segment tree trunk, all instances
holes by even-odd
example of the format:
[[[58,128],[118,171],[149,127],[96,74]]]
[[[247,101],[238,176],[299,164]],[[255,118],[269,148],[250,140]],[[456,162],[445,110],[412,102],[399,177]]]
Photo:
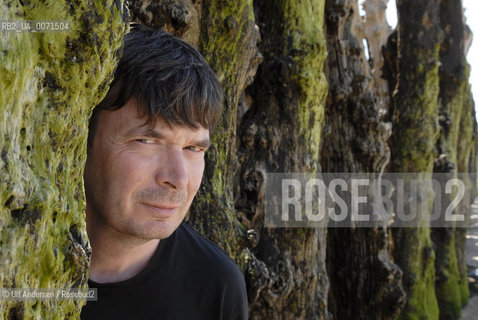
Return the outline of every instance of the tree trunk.
[[[434,170],[440,172],[451,172],[453,177],[458,173],[469,172],[469,159],[473,157],[472,153],[474,148],[472,133],[475,121],[472,103],[470,99],[470,88],[468,83],[469,69],[465,58],[470,35],[466,31],[463,16],[462,3],[449,1],[440,3],[440,23],[445,36],[440,49],[440,74],[439,114],[440,135],[437,145],[437,151],[438,157],[435,161]],[[440,311],[440,319],[459,319],[462,307],[467,303],[469,295],[464,251],[465,245],[465,230],[452,226],[448,228],[432,228],[432,239],[435,246],[436,257],[435,266],[436,271],[435,288]],[[471,202],[464,202],[457,210],[460,214],[469,215]],[[466,183],[474,194],[473,187],[467,175],[465,175]]]
[[[371,70],[370,63],[380,64],[377,53],[367,61],[364,54],[364,48],[361,40],[366,26],[362,23],[358,13],[357,2],[350,0],[335,1],[331,0],[326,2],[327,39],[329,52],[327,63],[328,70],[329,94],[326,109],[326,124],[328,134],[324,137],[321,158],[323,172],[382,172],[389,161],[390,153],[387,143],[390,133],[390,124],[383,121],[380,110],[387,109],[388,86],[380,85],[379,69]],[[387,230],[382,228],[329,228],[327,238],[327,266],[330,279],[329,308],[335,319],[395,319],[403,306],[405,297],[401,284],[402,271],[388,257]],[[370,37],[369,48],[380,48],[387,37]],[[388,27],[384,20],[380,21],[374,20],[375,36],[380,29],[386,32]],[[373,10],[374,6],[369,2],[368,10]]]
[[[397,4],[398,18],[398,38],[397,42],[398,68],[395,81],[396,85],[392,100],[392,123],[391,152],[392,156],[390,172],[416,172],[421,179],[430,179],[433,168],[433,162],[436,155],[434,151],[438,136],[438,115],[437,111],[439,88],[439,51],[443,38],[443,33],[440,27],[439,0],[398,0]],[[435,256],[431,241],[429,216],[419,220],[416,228],[392,229],[393,253],[394,260],[403,271],[403,285],[407,295],[407,302],[400,318],[437,319],[439,313],[434,284],[435,280],[435,271],[434,266]],[[427,206],[426,211],[431,212],[431,208]],[[407,203],[410,210],[412,205]]]
[[[68,20],[69,32],[52,33],[0,32],[0,87],[0,179],[1,183],[0,202],[0,285],[4,288],[85,288],[90,250],[86,239],[82,172],[86,158],[86,145],[88,118],[91,110],[106,93],[118,56],[117,52],[126,29],[123,2],[103,1],[79,1],[71,4],[55,1],[33,1],[28,2],[12,1],[5,3],[2,9],[2,20],[18,21],[33,20]],[[80,300],[58,301],[39,300],[19,301],[0,299],[0,319],[77,319],[84,303]]]
[[[251,305],[251,318],[256,319],[327,319],[327,295],[328,283],[325,265],[325,229],[264,229],[264,199],[263,190],[267,172],[319,172],[319,150],[327,86],[322,69],[326,55],[325,41],[322,26],[324,1],[289,1],[255,1],[256,20],[261,31],[260,50],[265,59],[260,66],[253,84],[246,92],[250,105],[241,120],[238,132],[240,137],[238,152],[240,166],[238,172],[239,189],[236,193],[236,210],[243,225],[259,237],[259,241],[249,248],[259,261],[251,261],[247,270],[249,278]],[[256,284],[259,279],[263,286]],[[260,262],[260,268],[255,267]]]

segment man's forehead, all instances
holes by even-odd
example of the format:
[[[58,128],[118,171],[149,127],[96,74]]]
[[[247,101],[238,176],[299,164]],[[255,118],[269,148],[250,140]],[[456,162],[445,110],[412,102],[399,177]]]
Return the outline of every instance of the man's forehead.
[[[112,110],[100,110],[101,117],[106,118],[106,121],[117,125],[121,131],[139,130],[144,131],[148,130],[161,131],[174,131],[174,129],[188,129],[192,131],[207,131],[209,134],[209,129],[202,127],[199,123],[197,128],[186,125],[177,125],[168,123],[159,115],[152,119],[151,120],[145,109],[137,102],[135,98],[131,98],[120,108]]]
[[[185,125],[169,125],[162,117],[158,116],[153,122],[149,120],[147,113],[139,106],[135,100],[130,100],[121,108],[113,111],[105,112],[104,117],[111,117],[108,122],[115,126],[118,133],[124,136],[132,136],[137,135],[154,138],[163,139],[169,137],[175,137],[175,135],[186,135],[197,140],[202,140],[204,145],[209,139],[209,130],[201,126],[199,128],[195,128]]]
[[[168,134],[168,132],[189,131],[194,133],[200,136],[205,136],[209,137],[209,129],[203,127],[199,125],[197,128],[191,126],[185,125],[180,125],[170,124],[165,121],[161,116],[157,116],[152,122],[148,117],[149,116],[139,113],[138,113],[136,119],[142,123],[135,128],[137,129],[132,129],[140,132],[147,136],[161,138]]]

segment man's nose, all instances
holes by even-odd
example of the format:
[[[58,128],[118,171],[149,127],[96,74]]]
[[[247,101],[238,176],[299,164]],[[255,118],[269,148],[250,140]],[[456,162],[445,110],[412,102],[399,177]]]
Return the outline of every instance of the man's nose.
[[[186,162],[182,150],[174,150],[170,149],[164,155],[158,165],[158,171],[156,177],[158,184],[165,185],[174,189],[180,190],[186,187],[188,182],[188,177],[187,173]]]

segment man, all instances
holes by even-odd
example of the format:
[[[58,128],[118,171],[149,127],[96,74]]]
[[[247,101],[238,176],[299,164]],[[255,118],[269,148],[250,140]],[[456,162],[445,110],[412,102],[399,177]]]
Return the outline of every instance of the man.
[[[89,286],[98,289],[98,302],[88,302],[82,311],[81,319],[247,319],[247,297],[243,275],[229,257],[211,242],[182,222],[200,185],[204,168],[204,154],[210,144],[209,131],[222,109],[222,92],[218,80],[201,55],[187,43],[169,34],[134,24],[131,31],[125,38],[123,53],[107,96],[95,109],[91,118],[85,178],[87,213],[87,230],[92,249]]]

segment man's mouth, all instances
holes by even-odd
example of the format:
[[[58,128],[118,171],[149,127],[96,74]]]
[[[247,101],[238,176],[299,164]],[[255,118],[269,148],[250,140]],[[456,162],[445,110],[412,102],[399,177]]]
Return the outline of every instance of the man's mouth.
[[[152,211],[157,215],[164,218],[168,217],[176,213],[176,212],[180,206],[181,205],[175,204],[161,204],[146,202],[142,202],[140,203],[150,211]]]

